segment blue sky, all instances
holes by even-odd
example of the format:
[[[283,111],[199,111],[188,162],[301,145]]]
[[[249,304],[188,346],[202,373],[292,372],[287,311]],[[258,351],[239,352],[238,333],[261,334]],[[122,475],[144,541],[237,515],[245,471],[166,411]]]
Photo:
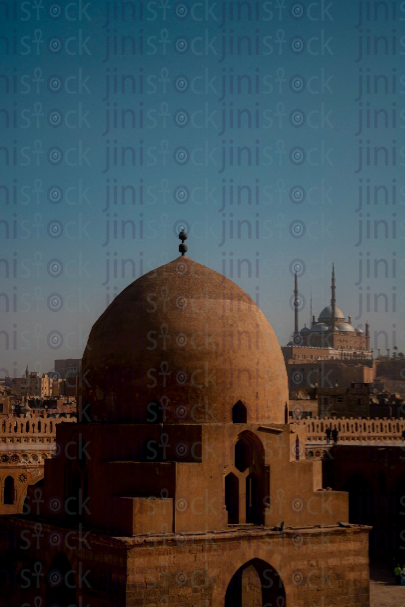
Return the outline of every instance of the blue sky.
[[[115,21],[104,27],[106,4],[73,4],[68,12],[59,4],[24,3],[25,9],[1,19],[1,132],[0,157],[1,257],[11,265],[9,278],[1,262],[0,330],[9,332],[9,349],[3,333],[1,366],[11,372],[30,366],[44,372],[52,367],[54,358],[80,357],[92,325],[105,308],[107,299],[133,281],[128,261],[126,275],[106,280],[106,259],[133,259],[138,277],[142,258],[144,271],[177,257],[178,242],[175,234],[183,221],[189,225],[189,257],[213,268],[230,276],[229,259],[259,262],[259,276],[248,274],[246,261],[232,279],[258,300],[283,345],[293,329],[293,310],[288,306],[294,282],[289,266],[298,259],[305,270],[298,283],[306,301],[300,323],[309,322],[309,294],[311,288],[315,315],[329,302],[331,263],[335,261],[338,305],[357,324],[371,323],[372,347],[386,348],[382,335],[376,344],[375,332],[386,330],[388,347],[405,350],[404,305],[404,221],[405,185],[403,181],[405,113],[402,102],[405,89],[403,18],[398,6],[395,20],[381,9],[378,18],[357,29],[359,4],[345,0],[338,3],[278,2],[251,3],[260,18],[249,20],[246,6],[237,20],[238,3],[150,2],[136,4],[135,20]],[[386,187],[389,192],[388,205],[381,198],[359,210],[359,187]],[[106,206],[106,190],[133,186],[137,202]],[[106,241],[106,225],[126,220],[126,238]],[[115,146],[120,158],[124,147],[126,163],[106,169],[107,148],[113,165]],[[371,259],[371,274],[359,283],[359,260]],[[378,166],[366,166],[367,147],[380,149]],[[371,310],[359,314],[359,295],[371,295]],[[242,188],[240,204],[230,204],[230,190]],[[120,88],[125,77],[126,92],[114,92],[114,76]],[[114,43],[119,51],[124,43],[127,54],[114,55]],[[222,28],[221,12],[224,5],[228,20]],[[362,98],[358,100],[360,75],[364,84]],[[363,131],[359,136],[359,110],[363,116]],[[358,245],[360,220],[363,226],[363,241]],[[368,43],[372,52],[377,43],[378,54],[366,55]],[[363,167],[359,172],[359,149],[363,150]],[[13,258],[17,260],[16,277],[11,270]],[[396,186],[396,205],[392,200],[392,186]],[[374,260],[382,260],[374,276]],[[254,194],[250,205],[247,198],[248,188]],[[228,159],[222,171],[222,150]],[[222,199],[223,187],[227,195],[224,209]],[[222,133],[223,114],[226,118],[226,130]],[[387,148],[388,166],[382,160]],[[229,21],[232,4],[235,20]],[[105,94],[108,76],[111,90]],[[364,55],[359,59],[360,40]],[[109,112],[110,132],[105,123]],[[379,91],[373,91],[377,76]],[[221,93],[225,77],[226,95]],[[235,238],[230,238],[231,221]]]

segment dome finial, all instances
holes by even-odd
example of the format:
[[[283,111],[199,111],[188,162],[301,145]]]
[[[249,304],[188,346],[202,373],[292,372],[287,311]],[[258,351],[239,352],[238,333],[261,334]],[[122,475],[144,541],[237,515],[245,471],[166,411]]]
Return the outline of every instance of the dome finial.
[[[178,236],[181,241],[182,241],[180,245],[179,246],[179,252],[180,252],[182,256],[184,256],[188,249],[188,245],[183,242],[188,239],[188,235],[183,226]]]

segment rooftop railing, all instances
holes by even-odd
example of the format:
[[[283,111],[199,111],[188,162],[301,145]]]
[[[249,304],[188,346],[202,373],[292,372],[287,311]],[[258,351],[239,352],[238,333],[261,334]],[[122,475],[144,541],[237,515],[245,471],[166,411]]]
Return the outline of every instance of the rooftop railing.
[[[328,419],[313,418],[301,420],[301,423],[305,425],[307,429],[307,441],[319,441],[326,442],[326,429],[332,430],[336,428],[339,433],[339,441],[371,441],[369,440],[400,441],[404,440],[402,434],[405,429],[405,418],[352,418],[339,418],[333,417]]]

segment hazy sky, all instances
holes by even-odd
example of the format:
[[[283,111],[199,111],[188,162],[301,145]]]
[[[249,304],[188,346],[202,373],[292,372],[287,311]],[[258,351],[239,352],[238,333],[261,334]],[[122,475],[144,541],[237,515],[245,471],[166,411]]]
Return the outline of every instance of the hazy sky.
[[[293,287],[292,262],[300,269],[299,287],[307,302],[299,321],[309,323],[309,295],[312,287],[314,315],[329,303],[331,263],[335,261],[338,305],[356,326],[370,322],[372,347],[405,349],[404,301],[405,108],[404,19],[399,3],[386,16],[382,2],[378,15],[367,15],[365,2],[251,2],[250,16],[245,3],[146,1],[128,5],[122,21],[122,3],[117,2],[119,20],[114,20],[113,3],[47,4],[27,2],[8,13],[1,7],[0,125],[1,285],[1,365],[9,374],[29,366],[43,372],[52,368],[54,358],[81,357],[89,330],[111,297],[144,272],[178,256],[178,227],[187,222],[189,257],[229,275],[231,257],[234,261],[233,280],[258,300],[283,345],[293,329],[293,312],[289,303]],[[106,260],[117,260],[118,276],[106,280]],[[122,204],[122,186],[132,186],[137,201],[132,204],[130,187]],[[358,27],[360,7],[370,20]],[[135,270],[129,261],[122,277],[122,259],[133,259]],[[363,209],[359,209],[359,187],[363,188]],[[363,259],[363,278],[359,280],[359,259]],[[114,204],[114,185],[118,190],[118,204]],[[108,5],[111,22],[105,27]],[[373,194],[367,205],[366,188]],[[118,222],[115,240],[113,220]]]

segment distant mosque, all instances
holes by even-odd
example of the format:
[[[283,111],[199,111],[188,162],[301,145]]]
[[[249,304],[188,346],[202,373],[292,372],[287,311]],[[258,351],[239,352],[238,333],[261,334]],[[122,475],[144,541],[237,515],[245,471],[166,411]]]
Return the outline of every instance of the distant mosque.
[[[295,272],[293,305],[294,309],[294,331],[287,347],[325,348],[338,351],[339,357],[355,358],[369,354],[370,344],[369,324],[365,323],[365,333],[361,327],[354,328],[350,315],[347,319],[341,309],[336,306],[336,285],[334,263],[332,267],[331,292],[331,303],[321,311],[317,321],[312,315],[311,326],[299,329],[299,312],[302,302],[298,289],[298,276]]]

